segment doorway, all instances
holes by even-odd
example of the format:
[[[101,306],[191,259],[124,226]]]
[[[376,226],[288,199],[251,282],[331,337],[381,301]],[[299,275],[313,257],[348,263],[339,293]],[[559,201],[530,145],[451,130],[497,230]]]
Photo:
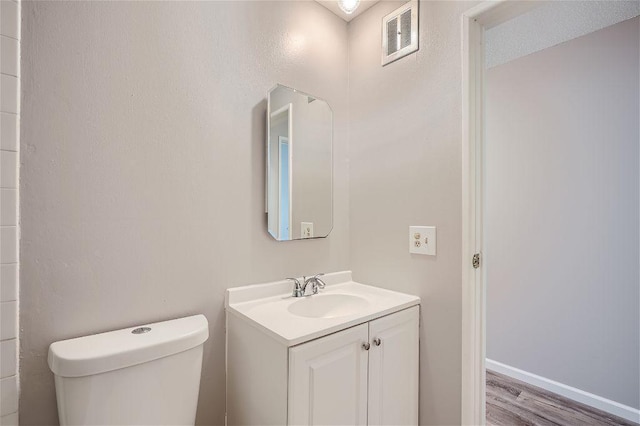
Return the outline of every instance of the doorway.
[[[463,18],[463,57],[464,61],[463,100],[464,121],[463,164],[463,204],[464,210],[463,237],[463,366],[463,402],[462,411],[464,424],[483,424],[486,418],[485,405],[486,386],[487,326],[487,293],[491,286],[490,280],[496,279],[489,274],[488,262],[500,257],[486,245],[491,238],[485,226],[487,221],[495,219],[495,211],[487,213],[487,184],[491,182],[486,161],[488,153],[486,120],[488,107],[486,82],[488,77],[485,65],[485,43],[486,31],[527,12],[538,5],[529,3],[523,4],[515,4],[510,2],[494,3],[483,3],[466,13]],[[517,233],[525,222],[531,231],[535,231],[535,224],[545,222],[535,217],[527,223],[527,218],[519,218],[510,233],[520,237],[516,242],[522,245],[518,250],[532,250],[532,263],[528,265],[525,258],[520,267],[535,271],[536,267],[542,266],[539,257],[535,258],[536,244],[536,235],[525,238]],[[550,160],[558,162],[560,175],[564,172],[563,167],[573,161],[582,154],[583,147],[579,145],[563,153],[559,150],[557,157]],[[607,408],[628,419],[638,417],[638,410],[624,404],[610,404]],[[580,264],[578,259],[577,266],[560,265],[566,273],[591,278],[592,271]],[[500,382],[503,378],[492,374],[487,381],[504,389],[508,388],[513,389],[513,383]],[[554,168],[548,164],[546,168],[541,163],[524,165],[538,167],[538,173],[554,173]],[[579,225],[579,221],[589,217],[588,214],[573,215],[573,221],[568,227]],[[580,194],[565,191],[559,196],[580,201]],[[508,373],[506,379],[513,378],[517,371],[507,364],[508,369],[503,369],[500,373]],[[585,294],[579,286],[576,291],[576,305],[580,304],[580,298]],[[552,292],[546,296],[551,306],[559,298]],[[596,163],[591,170],[594,175],[600,172],[597,158],[593,158]],[[637,210],[637,188],[635,188],[636,195],[630,198]],[[524,210],[525,213],[545,210],[534,207]],[[554,218],[569,210],[565,204]],[[562,125],[572,114],[566,114],[559,121]],[[550,380],[537,382],[537,386],[547,386]],[[637,165],[638,157],[637,153],[630,158]],[[591,187],[587,187],[584,195],[588,198],[590,194]],[[613,163],[626,161],[622,157],[618,157]],[[566,232],[567,225],[563,225],[558,232]],[[520,377],[531,381],[532,374]],[[492,368],[500,368],[500,363],[493,363]],[[603,297],[607,297],[606,287],[603,287]],[[527,200],[530,195],[525,193],[521,198]],[[548,141],[537,138],[540,145]],[[578,164],[589,164],[583,158]],[[554,269],[544,262],[545,269]],[[576,255],[584,254],[582,250],[577,250]],[[616,185],[611,185],[613,192],[617,189]],[[544,253],[544,244],[538,252]],[[611,154],[611,150],[606,150],[604,155]],[[593,405],[594,399],[590,401],[583,401]],[[540,229],[540,235],[544,234],[545,229]],[[567,363],[567,370],[574,366]],[[567,342],[572,340],[573,336],[568,336]],[[561,393],[561,387],[553,389]],[[612,250],[609,246],[604,255]],[[513,123],[513,119],[503,121]],[[634,234],[637,241],[637,228]],[[506,80],[503,75],[499,81]],[[538,129],[528,128],[533,132]],[[588,177],[589,170],[584,170]],[[575,177],[575,172],[568,175]],[[637,262],[637,257],[630,262]],[[595,326],[589,326],[592,331]],[[531,80],[524,84],[531,84]],[[512,142],[515,135],[511,135]],[[502,319],[508,323],[509,319]],[[596,205],[594,209],[601,207]]]

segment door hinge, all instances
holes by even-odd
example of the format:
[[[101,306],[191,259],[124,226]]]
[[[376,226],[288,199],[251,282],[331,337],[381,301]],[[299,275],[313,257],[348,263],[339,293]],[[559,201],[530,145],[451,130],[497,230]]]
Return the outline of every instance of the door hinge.
[[[478,269],[480,266],[480,253],[473,254],[472,265],[474,269]]]

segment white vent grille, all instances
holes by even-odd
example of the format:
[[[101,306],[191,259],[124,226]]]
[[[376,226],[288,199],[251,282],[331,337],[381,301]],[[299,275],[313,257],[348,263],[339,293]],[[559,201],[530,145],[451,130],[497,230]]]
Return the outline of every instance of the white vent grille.
[[[418,50],[418,0],[412,0],[397,9],[383,18],[382,59],[382,65],[386,65],[392,62]]]

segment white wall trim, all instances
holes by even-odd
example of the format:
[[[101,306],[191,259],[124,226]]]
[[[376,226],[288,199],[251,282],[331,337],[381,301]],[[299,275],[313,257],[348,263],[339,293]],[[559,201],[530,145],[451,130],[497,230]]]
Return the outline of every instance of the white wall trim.
[[[640,423],[640,410],[625,405],[599,396],[564,384],[511,366],[490,359],[486,359],[486,368],[509,377],[546,390],[586,405],[606,412],[633,422]]]

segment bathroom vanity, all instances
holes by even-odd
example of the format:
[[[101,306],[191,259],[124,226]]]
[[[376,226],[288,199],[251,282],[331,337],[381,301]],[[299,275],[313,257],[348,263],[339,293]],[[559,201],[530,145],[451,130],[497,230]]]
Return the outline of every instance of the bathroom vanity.
[[[228,289],[226,293],[226,355],[227,359],[226,410],[228,425],[309,425],[370,425],[389,424],[418,425],[419,345],[419,297],[352,282],[350,271],[324,275],[326,287],[317,294],[306,297],[292,297],[292,282],[285,281]]]

